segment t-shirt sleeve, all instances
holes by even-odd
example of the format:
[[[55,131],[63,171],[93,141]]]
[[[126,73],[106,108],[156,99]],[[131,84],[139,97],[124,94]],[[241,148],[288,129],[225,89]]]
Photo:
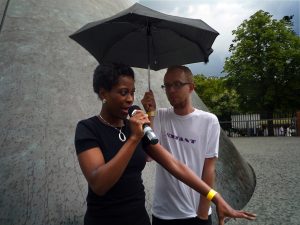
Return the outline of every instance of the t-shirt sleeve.
[[[80,121],[77,125],[75,135],[75,147],[77,155],[82,152],[92,148],[94,147],[98,147],[99,145],[97,141],[96,137],[92,129],[87,124],[82,121]]]
[[[207,147],[208,145],[207,151],[205,157],[207,158],[218,157],[219,147],[220,128],[220,126],[217,118],[216,117],[210,127],[208,135],[208,140]]]

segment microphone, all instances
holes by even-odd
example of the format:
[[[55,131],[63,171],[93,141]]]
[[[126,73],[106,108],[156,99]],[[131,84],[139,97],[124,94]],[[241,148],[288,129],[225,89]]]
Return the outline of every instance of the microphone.
[[[152,146],[153,145],[158,143],[158,139],[155,134],[151,128],[148,124],[143,124],[144,137],[145,135]],[[134,116],[137,110],[141,110],[141,108],[140,107],[136,105],[132,105],[128,110],[128,113],[130,117]]]

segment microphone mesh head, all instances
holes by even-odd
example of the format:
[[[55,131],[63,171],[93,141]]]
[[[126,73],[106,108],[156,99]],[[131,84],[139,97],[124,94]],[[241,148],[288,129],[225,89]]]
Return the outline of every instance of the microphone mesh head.
[[[141,108],[140,107],[136,105],[132,105],[128,110],[128,113],[130,117],[131,117],[134,110],[140,110]]]

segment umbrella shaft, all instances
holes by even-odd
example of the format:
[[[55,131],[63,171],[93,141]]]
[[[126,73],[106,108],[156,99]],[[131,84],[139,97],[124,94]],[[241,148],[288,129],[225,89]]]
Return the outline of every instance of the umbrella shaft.
[[[151,34],[150,27],[152,25],[148,24],[148,19],[147,21],[147,53],[148,69],[148,91],[150,91],[150,38]]]
[[[150,66],[148,63],[148,91],[150,91]]]

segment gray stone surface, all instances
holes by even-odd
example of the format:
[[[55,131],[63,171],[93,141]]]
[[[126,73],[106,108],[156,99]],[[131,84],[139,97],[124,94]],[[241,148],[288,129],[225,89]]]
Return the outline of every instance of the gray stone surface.
[[[293,225],[300,225],[300,163],[300,137],[260,137],[258,138],[233,138],[231,139],[241,154],[253,167],[256,173],[257,179],[257,185],[253,196],[250,200],[245,209],[253,212],[257,214],[257,218],[255,221],[235,220],[228,221],[228,225],[282,225],[286,224]]]
[[[4,15],[5,8],[7,4],[8,0],[0,0],[0,24],[2,19],[3,19]]]
[[[0,181],[0,224],[10,225],[15,224],[81,224],[85,210],[85,200],[87,189],[87,185],[78,164],[73,143],[75,126],[80,119],[87,118],[100,112],[100,104],[92,89],[92,72],[97,64],[96,60],[77,44],[67,37],[86,23],[110,16],[131,5],[132,1],[114,0],[90,0],[86,1],[74,0],[12,0],[9,5],[3,28],[0,34]],[[217,188],[231,204],[237,207],[242,207],[251,196],[255,185],[255,177],[248,165],[240,156],[228,138],[222,135],[221,140],[220,159],[217,166]],[[158,107],[168,106],[167,99],[160,87],[164,71],[156,72],[151,71],[152,88],[159,100]],[[139,104],[144,92],[147,88],[146,70],[136,69],[136,104]],[[144,173],[144,177],[147,195],[146,207],[150,209],[151,203],[154,169],[155,163],[150,163]],[[194,101],[201,109],[205,107],[199,98],[194,95]]]

